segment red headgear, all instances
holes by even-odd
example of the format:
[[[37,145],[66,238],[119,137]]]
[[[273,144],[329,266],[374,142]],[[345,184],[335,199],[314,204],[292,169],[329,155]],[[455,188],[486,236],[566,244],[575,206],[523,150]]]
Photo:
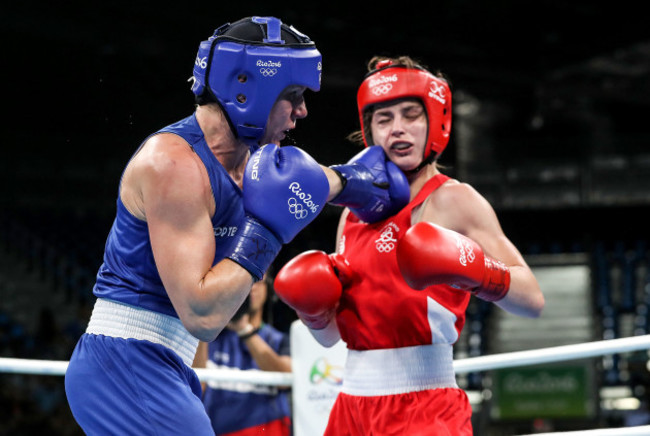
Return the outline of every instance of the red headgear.
[[[451,129],[451,91],[447,82],[440,78],[436,77],[426,70],[418,68],[408,68],[402,65],[392,65],[392,61],[386,60],[377,63],[377,68],[369,73],[360,86],[357,96],[358,109],[365,146],[371,145],[366,137],[363,114],[369,106],[397,99],[412,97],[419,99],[424,105],[429,121],[427,144],[424,153],[424,159],[428,158],[432,151],[436,154],[432,157],[437,157],[447,146]]]

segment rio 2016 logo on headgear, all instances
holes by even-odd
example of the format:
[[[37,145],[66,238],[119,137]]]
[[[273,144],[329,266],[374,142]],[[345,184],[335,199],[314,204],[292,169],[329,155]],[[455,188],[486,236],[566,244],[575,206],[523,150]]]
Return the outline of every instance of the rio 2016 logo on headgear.
[[[384,76],[371,80],[369,84],[373,94],[378,96],[386,94],[390,92],[393,88],[393,83],[397,82],[399,77],[395,74],[391,76]]]
[[[279,18],[254,16],[220,26],[208,40],[201,42],[195,61],[192,90],[199,104],[218,102],[225,112],[234,134],[248,145],[253,151],[260,146],[259,141],[263,138],[268,118],[274,103],[285,88],[292,85],[301,86],[316,91],[320,91],[321,67],[322,58],[313,41],[293,27],[285,24]]]
[[[282,62],[279,61],[275,62],[270,60],[268,61],[258,60],[256,64],[257,67],[261,67],[259,69],[260,74],[264,77],[272,77],[276,75],[282,66]]]
[[[207,57],[205,56],[200,58],[197,54],[197,56],[195,60],[195,65],[202,69],[205,69],[207,66]]]
[[[364,125],[364,113],[377,105],[406,98],[415,98],[420,100],[425,108],[429,124],[427,143],[424,152],[424,160],[428,159],[432,154],[434,159],[446,148],[451,130],[451,100],[452,94],[448,84],[444,78],[435,76],[425,69],[418,67],[407,67],[403,65],[394,65],[392,60],[385,60],[377,63],[377,69],[369,72],[357,91],[357,99],[358,113],[364,142],[366,146],[371,146],[367,137],[369,126]]]
[[[309,377],[312,384],[319,384],[323,382],[332,385],[341,385],[343,380],[342,375],[343,369],[342,367],[330,364],[326,358],[322,357],[314,362],[311,368]]]

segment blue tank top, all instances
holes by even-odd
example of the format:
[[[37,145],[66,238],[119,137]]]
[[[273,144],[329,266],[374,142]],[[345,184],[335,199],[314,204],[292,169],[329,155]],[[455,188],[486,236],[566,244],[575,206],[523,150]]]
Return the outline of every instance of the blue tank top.
[[[165,290],[155,264],[146,222],[134,217],[123,204],[118,193],[116,216],[106,242],[103,263],[99,270],[93,292],[98,298],[105,298],[169,315],[178,317]],[[212,222],[216,244],[216,249],[213,266],[227,255],[238,226],[244,215],[241,189],[235,184],[209,148],[194,114],[155,133],[174,133],[183,138],[200,158],[207,169],[216,206]]]

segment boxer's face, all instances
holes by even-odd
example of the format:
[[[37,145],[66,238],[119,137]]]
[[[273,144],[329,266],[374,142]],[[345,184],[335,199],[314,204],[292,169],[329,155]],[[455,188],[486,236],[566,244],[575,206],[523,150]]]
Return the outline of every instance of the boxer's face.
[[[401,170],[406,171],[414,169],[422,162],[428,131],[428,122],[423,105],[418,100],[411,99],[399,101],[392,105],[384,106],[375,109],[372,115],[370,127],[374,144],[382,146],[389,159],[397,165]]]
[[[303,94],[306,88],[302,86],[291,85],[282,92],[272,107],[260,145],[264,145],[270,143],[274,143],[279,145],[289,131],[295,128],[297,120],[307,117],[307,110]]]

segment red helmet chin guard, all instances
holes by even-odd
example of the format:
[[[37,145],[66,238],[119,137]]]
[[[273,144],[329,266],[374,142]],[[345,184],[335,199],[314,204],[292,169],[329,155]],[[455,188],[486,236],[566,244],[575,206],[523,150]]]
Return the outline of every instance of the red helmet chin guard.
[[[433,75],[424,69],[414,68],[407,68],[401,65],[392,65],[392,61],[382,61],[377,64],[378,69],[370,72],[361,84],[357,94],[358,109],[365,146],[374,145],[368,143],[363,117],[363,112],[373,105],[399,99],[411,97],[419,99],[424,105],[429,120],[427,143],[424,153],[425,161],[433,151],[435,157],[439,156],[448,144],[451,127],[451,120],[452,116],[451,105],[452,96],[448,83],[444,80]]]

